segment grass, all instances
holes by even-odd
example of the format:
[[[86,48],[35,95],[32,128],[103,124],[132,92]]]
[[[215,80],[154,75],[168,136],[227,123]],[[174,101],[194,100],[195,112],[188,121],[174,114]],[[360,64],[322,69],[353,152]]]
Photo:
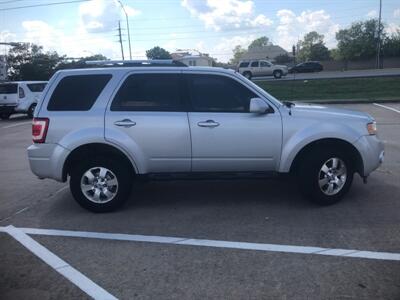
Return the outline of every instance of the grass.
[[[294,100],[298,101],[305,100],[358,100],[368,100],[372,101],[387,100],[400,100],[400,77],[374,77],[370,78],[354,78],[332,79],[305,80],[289,81],[256,81],[255,83],[278,99],[283,100]]]

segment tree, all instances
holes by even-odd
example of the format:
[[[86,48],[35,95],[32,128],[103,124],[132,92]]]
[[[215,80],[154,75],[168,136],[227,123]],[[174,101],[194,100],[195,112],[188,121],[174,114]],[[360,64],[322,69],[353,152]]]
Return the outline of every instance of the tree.
[[[57,65],[58,65],[62,58],[55,52],[44,52],[42,47],[34,44],[24,43],[12,47],[7,56],[7,62],[9,66],[8,73],[8,77],[12,80],[48,80],[53,74]]]
[[[383,42],[382,52],[384,57],[400,57],[400,30],[397,30],[397,32],[385,38]]]
[[[108,60],[108,58],[101,54],[96,54],[94,55],[77,59],[69,60],[64,58],[61,62],[57,65],[56,70],[67,69],[77,69],[84,68],[97,67],[94,65],[90,65],[86,64],[86,61],[99,61]]]
[[[377,42],[378,22],[375,18],[370,20],[357,22],[352,24],[349,28],[340,30],[336,34],[336,38],[338,42],[338,49],[340,56],[345,60],[349,60],[366,59],[374,57],[376,55],[377,47]],[[383,30],[385,25],[381,24],[381,39],[384,40],[386,39],[386,35]]]
[[[146,55],[148,59],[170,59],[172,58],[169,52],[166,50],[158,46],[154,47],[153,48],[146,51]]]
[[[247,50],[242,47],[243,46],[237,45],[233,50],[233,57],[230,61],[230,64],[233,65],[237,65],[239,62],[241,58],[247,51]]]
[[[300,45],[300,49],[298,54],[299,60],[303,61],[314,60],[325,60],[329,59],[329,52],[328,48],[324,45],[324,35],[319,34],[315,30],[306,34],[303,39],[299,44]]]
[[[273,44],[270,42],[268,37],[264,36],[261,37],[256,39],[251,42],[248,47],[248,50],[250,50],[254,48],[268,46]]]

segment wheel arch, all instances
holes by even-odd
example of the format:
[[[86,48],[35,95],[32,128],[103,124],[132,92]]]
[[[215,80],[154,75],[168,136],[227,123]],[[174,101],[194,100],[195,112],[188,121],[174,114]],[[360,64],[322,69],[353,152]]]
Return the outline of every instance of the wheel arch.
[[[354,169],[357,173],[362,174],[364,173],[364,165],[362,157],[360,153],[356,147],[349,142],[345,140],[337,138],[322,138],[324,139],[319,139],[311,142],[307,144],[298,151],[291,163],[289,172],[291,173],[296,172],[302,159],[304,158],[307,153],[316,148],[323,147],[333,147],[341,149],[348,153],[350,157],[355,158],[352,160]]]
[[[80,145],[70,152],[65,161],[63,166],[63,170],[62,175],[63,181],[67,181],[67,176],[70,174],[72,166],[77,162],[83,159],[89,158],[90,156],[97,155],[105,155],[114,157],[121,160],[125,164],[129,165],[134,175],[139,173],[136,165],[134,161],[122,150],[113,145],[108,144],[104,143],[90,143],[88,144]]]

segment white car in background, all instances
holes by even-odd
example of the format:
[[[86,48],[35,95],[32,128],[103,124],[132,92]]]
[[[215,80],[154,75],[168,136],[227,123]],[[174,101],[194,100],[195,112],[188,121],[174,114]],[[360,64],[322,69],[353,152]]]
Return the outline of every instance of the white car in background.
[[[38,101],[48,81],[17,81],[11,82],[0,83],[0,119],[8,119],[12,114],[17,113],[26,113],[30,117],[32,117]]]
[[[238,67],[238,72],[244,76],[248,79],[251,79],[252,77],[265,76],[274,76],[274,78],[278,79],[288,74],[288,67],[284,65],[275,65],[270,62],[266,60],[249,60],[245,61],[240,61]]]

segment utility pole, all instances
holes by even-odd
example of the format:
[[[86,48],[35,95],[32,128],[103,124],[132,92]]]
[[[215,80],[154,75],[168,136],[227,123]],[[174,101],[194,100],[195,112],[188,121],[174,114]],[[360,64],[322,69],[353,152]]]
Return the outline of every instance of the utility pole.
[[[120,21],[118,21],[118,25],[119,39],[120,44],[121,48],[122,60],[125,60],[124,56],[124,52],[122,40],[121,29]]]
[[[128,39],[129,50],[130,60],[132,60],[132,55],[131,44],[130,31],[129,20],[128,15],[123,4],[120,0],[117,0],[120,5],[121,6],[124,13],[125,14],[126,22],[127,29]]]
[[[379,15],[378,26],[378,33],[377,50],[376,67],[377,68],[379,69],[381,65],[380,59],[381,45],[381,16],[382,4],[382,0],[378,0],[380,1]]]

